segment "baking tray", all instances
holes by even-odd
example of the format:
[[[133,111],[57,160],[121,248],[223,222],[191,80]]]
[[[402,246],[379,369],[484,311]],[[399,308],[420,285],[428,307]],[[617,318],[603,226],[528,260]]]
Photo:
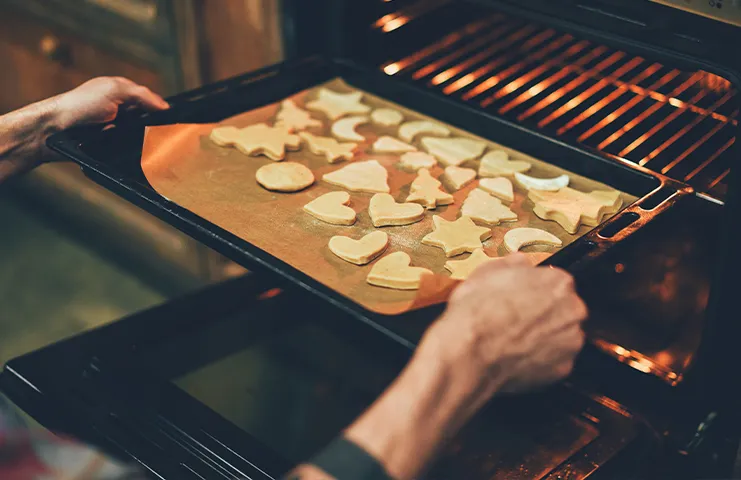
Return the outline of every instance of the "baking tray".
[[[116,122],[102,127],[87,127],[59,133],[48,140],[50,148],[76,161],[92,179],[250,269],[270,271],[314,293],[405,345],[413,348],[427,323],[442,310],[443,305],[438,304],[397,315],[389,315],[369,310],[289,264],[158,194],[148,183],[139,164],[145,126],[181,123],[214,123],[240,113],[260,108],[339,77],[353,87],[476,135],[504,144],[510,148],[638,198],[630,206],[564,248],[543,263],[572,269],[580,268],[647,224],[692,191],[689,187],[615,158],[571,146],[411,84],[387,76],[381,72],[345,61],[316,57],[274,66],[168,99],[173,107],[169,111],[156,113],[124,112]]]

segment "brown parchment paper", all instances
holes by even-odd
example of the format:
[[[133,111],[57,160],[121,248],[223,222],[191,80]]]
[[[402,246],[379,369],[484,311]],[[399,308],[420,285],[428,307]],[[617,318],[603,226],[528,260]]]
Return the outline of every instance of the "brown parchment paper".
[[[429,267],[436,275],[427,279],[418,291],[399,291],[371,286],[364,281],[373,264],[360,267],[341,260],[328,250],[327,243],[333,235],[344,235],[359,238],[373,230],[367,210],[371,194],[351,192],[351,206],[359,214],[354,226],[329,225],[305,213],[301,208],[315,197],[340,188],[321,181],[323,174],[342,168],[347,162],[329,165],[323,156],[314,155],[304,146],[300,151],[287,153],[286,160],[302,163],[314,171],[316,183],[304,191],[288,194],[266,191],[255,182],[255,173],[258,168],[273,161],[263,156],[248,157],[234,149],[218,147],[209,141],[208,136],[215,124],[177,124],[166,126],[149,127],[146,131],[141,162],[143,171],[153,188],[161,195],[289,264],[370,311],[390,315],[397,314],[445,301],[454,284],[444,267],[446,259],[442,249],[420,244],[421,238],[432,230],[432,214],[438,214],[449,220],[457,218],[462,203],[477,181],[454,193],[455,204],[427,212],[423,221],[407,226],[382,228],[390,237],[389,247],[385,254],[401,250],[410,254],[413,266]],[[566,246],[591,229],[583,226],[576,235],[570,235],[554,222],[541,220],[532,213],[532,205],[525,190],[515,185],[515,200],[509,207],[518,214],[519,220],[494,227],[492,238],[483,243],[489,256],[503,256],[507,253],[502,244],[503,236],[509,229],[528,226],[542,229],[557,235]],[[392,196],[403,202],[416,173],[400,170],[396,165],[399,155],[370,153],[372,143],[381,135],[397,136],[398,127],[383,127],[367,123],[356,128],[366,138],[353,161],[376,159],[388,169]],[[447,126],[454,134],[485,141],[490,147],[507,151],[512,158],[532,161],[533,167],[529,174],[538,177],[554,177],[566,172],[571,178],[570,186],[583,191],[612,188],[554,166],[497,143],[492,142],[433,119]],[[279,104],[273,104],[223,120],[220,124],[241,127],[260,122],[272,123]],[[397,109],[405,115],[405,121],[429,118],[401,106],[366,93],[362,101],[374,108],[385,107]],[[323,121],[323,127],[308,129],[314,133],[330,137],[331,123],[321,112],[312,112],[312,116]],[[534,261],[542,261],[556,250],[545,247],[527,247]],[[342,93],[355,90],[340,79],[335,79],[323,85]],[[316,95],[316,88],[291,96],[299,107]],[[624,207],[637,199],[623,193]],[[436,177],[442,175],[444,169],[437,167],[430,172]],[[477,168],[477,160],[462,165]],[[466,258],[465,254],[454,258],[458,260]]]

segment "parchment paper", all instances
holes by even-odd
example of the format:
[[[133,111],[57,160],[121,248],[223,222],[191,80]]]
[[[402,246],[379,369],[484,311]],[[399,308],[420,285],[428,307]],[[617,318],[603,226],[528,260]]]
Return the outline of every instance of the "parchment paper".
[[[338,226],[327,224],[305,213],[302,208],[306,203],[327,192],[342,189],[323,182],[321,176],[343,167],[347,162],[330,165],[323,156],[314,155],[304,146],[300,151],[287,153],[286,160],[305,164],[314,172],[316,183],[302,192],[287,194],[266,191],[255,182],[255,173],[258,168],[273,161],[263,156],[248,157],[232,148],[220,148],[209,141],[208,136],[215,124],[178,124],[146,128],[141,168],[152,186],[161,195],[289,264],[371,311],[391,315],[445,301],[453,283],[444,267],[446,259],[442,249],[420,244],[422,237],[432,231],[432,215],[438,214],[449,220],[457,218],[462,203],[477,181],[454,193],[455,204],[428,211],[422,221],[408,226],[382,228],[390,236],[390,244],[385,254],[401,250],[410,254],[413,266],[427,267],[438,275],[427,279],[419,291],[398,291],[368,285],[365,279],[373,264],[360,267],[341,260],[328,250],[327,243],[333,235],[345,235],[356,239],[374,230],[367,212],[368,203],[372,194],[351,192],[351,206],[359,214],[354,226]],[[519,215],[519,220],[494,227],[492,238],[483,243],[489,256],[507,255],[501,240],[508,229],[527,226],[544,229],[558,236],[566,246],[593,228],[582,226],[576,235],[570,235],[554,222],[541,220],[532,213],[532,205],[525,190],[515,184],[515,200],[509,207]],[[433,119],[447,126],[457,135],[485,141],[490,147],[507,151],[512,159],[524,159],[534,164],[528,174],[538,177],[554,177],[566,172],[571,178],[570,186],[582,191],[612,188],[556,167],[497,143],[486,140]],[[396,166],[399,156],[390,154],[359,153],[353,161],[376,159],[388,169],[392,196],[403,202],[416,173],[401,170]],[[272,123],[279,104],[273,104],[223,120],[220,124],[242,127],[261,122]],[[370,152],[372,143],[381,135],[397,136],[398,127],[380,127],[369,123],[358,127],[356,131],[367,138],[358,148],[363,152]],[[366,93],[362,101],[375,108],[384,107],[397,109],[405,115],[405,121],[430,118]],[[331,122],[320,112],[312,112],[312,116],[323,121],[324,127],[309,129],[312,133],[330,137]],[[534,253],[533,261],[542,261],[556,250],[546,247],[527,247],[524,251]],[[290,97],[301,107],[316,95],[318,87]],[[356,91],[339,78],[323,85],[337,91]],[[623,193],[624,208],[637,198]],[[442,175],[444,169],[437,167],[430,172],[436,177]],[[462,165],[477,168],[477,160]],[[468,253],[452,259],[465,259]]]

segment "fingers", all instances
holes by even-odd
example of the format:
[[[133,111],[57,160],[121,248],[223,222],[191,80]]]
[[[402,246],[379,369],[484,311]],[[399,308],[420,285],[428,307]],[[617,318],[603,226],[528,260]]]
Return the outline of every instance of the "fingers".
[[[152,111],[163,110],[169,108],[169,104],[161,97],[153,92],[148,88],[134,83],[130,81],[120,82],[120,89],[118,93],[119,97],[115,100],[120,104],[135,105],[145,110]]]

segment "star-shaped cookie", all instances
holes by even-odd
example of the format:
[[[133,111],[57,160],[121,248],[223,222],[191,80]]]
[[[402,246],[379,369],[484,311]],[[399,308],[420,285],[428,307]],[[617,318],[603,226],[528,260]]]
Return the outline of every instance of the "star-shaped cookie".
[[[575,234],[581,225],[596,226],[600,224],[604,215],[616,213],[622,205],[621,193],[617,191],[595,191],[588,193],[580,192],[569,187],[565,187],[555,192],[534,190],[529,190],[528,197],[534,204],[533,212],[542,219],[555,221],[571,234]]]
[[[448,221],[437,215],[433,216],[434,231],[428,234],[422,239],[421,243],[442,248],[445,252],[446,256],[450,257],[483,248],[482,241],[491,237],[492,233],[489,228],[481,227],[477,226],[469,217],[463,216],[454,221]]]
[[[488,262],[500,259],[502,257],[490,257],[481,249],[475,249],[469,257],[463,260],[450,260],[445,263],[444,267],[451,272],[451,278],[457,280],[465,280],[475,270],[481,265]]]
[[[286,149],[293,150],[299,149],[301,139],[296,135],[290,134],[284,127],[271,127],[261,122],[241,129],[232,126],[216,127],[211,131],[210,138],[216,145],[227,147],[234,147],[246,155],[258,155],[262,154],[276,161],[284,160]]]
[[[317,99],[307,103],[306,108],[312,110],[317,110],[325,113],[330,120],[336,120],[344,116],[352,114],[367,114],[371,109],[371,107],[362,103],[362,92],[354,92],[345,94],[333,91],[325,88],[320,88]]]
[[[452,204],[455,198],[450,194],[441,190],[441,182],[431,176],[429,170],[423,168],[418,171],[418,175],[412,183],[410,187],[410,193],[406,200],[407,203],[418,203],[429,209],[435,209],[439,204],[440,206]]]

